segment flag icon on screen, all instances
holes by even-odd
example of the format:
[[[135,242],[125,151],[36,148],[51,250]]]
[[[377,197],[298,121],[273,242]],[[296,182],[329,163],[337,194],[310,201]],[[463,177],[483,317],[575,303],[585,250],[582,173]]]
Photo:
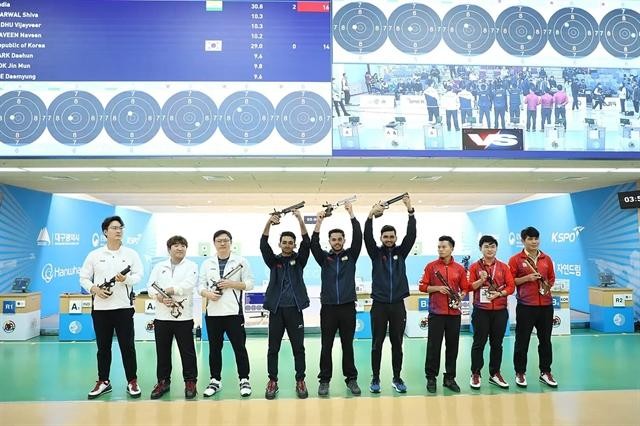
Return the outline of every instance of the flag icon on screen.
[[[222,11],[223,9],[223,1],[221,0],[206,0],[206,11]]]
[[[218,51],[222,51],[222,40],[205,40],[205,51],[215,52]]]

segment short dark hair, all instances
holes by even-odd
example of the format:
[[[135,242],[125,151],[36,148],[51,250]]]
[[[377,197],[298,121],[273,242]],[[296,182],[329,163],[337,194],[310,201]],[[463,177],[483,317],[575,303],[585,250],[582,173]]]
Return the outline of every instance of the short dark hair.
[[[115,221],[119,222],[121,227],[124,227],[124,223],[120,216],[114,215],[116,216],[111,216],[104,219],[101,226],[103,232],[107,230],[111,222]]]
[[[538,230],[535,228],[530,226],[523,229],[520,234],[522,240],[524,241],[528,237],[530,237],[539,238],[540,234]]]
[[[343,230],[338,228],[335,228],[328,231],[328,237],[330,238],[332,233],[337,233],[341,234],[344,239],[345,235],[345,234]]]
[[[489,235],[484,235],[480,238],[479,243],[479,247],[482,248],[483,244],[488,243],[486,244],[498,246],[498,242],[493,236]]]
[[[283,231],[280,236],[279,241],[282,242],[282,238],[287,236],[292,238],[295,243],[296,239],[296,235],[293,232],[289,231]]]
[[[448,241],[452,248],[456,247],[455,246],[455,242],[452,237],[446,235],[442,235],[444,236],[439,237],[438,241],[442,242],[443,241]]]
[[[179,235],[174,235],[167,240],[167,249],[170,249],[173,245],[178,244],[184,245],[184,246],[188,247],[188,244],[187,239]]]
[[[393,226],[389,225],[384,225],[381,229],[380,234],[381,232],[381,235],[386,232],[390,232],[391,231],[395,234],[396,234],[396,230]]]
[[[221,235],[225,234],[230,238],[228,239],[232,240],[232,236],[230,232],[226,230],[219,230],[215,232],[213,236],[213,238],[214,242],[216,238]]]

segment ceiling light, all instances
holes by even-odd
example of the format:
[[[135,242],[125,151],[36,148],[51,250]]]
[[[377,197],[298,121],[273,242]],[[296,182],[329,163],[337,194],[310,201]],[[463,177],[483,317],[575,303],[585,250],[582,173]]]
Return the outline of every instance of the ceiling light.
[[[166,173],[175,172],[195,172],[199,169],[192,167],[111,167],[110,170],[116,172],[139,172],[143,173],[147,172],[151,173],[156,172],[168,172]]]
[[[13,168],[7,167],[9,168],[0,168],[0,173],[14,173],[25,172],[25,170],[20,168]]]
[[[409,179],[410,181],[429,182],[435,182],[441,179],[443,177],[441,176],[415,176]]]
[[[426,172],[424,173],[435,172],[448,172],[452,170],[452,167],[388,167],[380,166],[378,167],[371,167],[370,170],[372,172],[382,172],[417,173]]]
[[[534,167],[495,167],[488,166],[484,167],[457,167],[453,169],[453,172],[463,172],[494,173],[524,173],[534,171]]]
[[[250,172],[248,173],[257,172],[280,172],[284,171],[284,167],[200,167],[196,169],[201,172],[235,173]]]
[[[23,169],[30,172],[51,173],[63,173],[86,172],[110,172],[111,169],[104,167],[24,167]]]
[[[544,173],[606,173],[614,170],[610,168],[590,168],[586,167],[584,168],[536,168],[533,172]]]
[[[618,173],[635,173],[640,174],[640,168],[617,168],[615,169],[611,169],[611,172]]]

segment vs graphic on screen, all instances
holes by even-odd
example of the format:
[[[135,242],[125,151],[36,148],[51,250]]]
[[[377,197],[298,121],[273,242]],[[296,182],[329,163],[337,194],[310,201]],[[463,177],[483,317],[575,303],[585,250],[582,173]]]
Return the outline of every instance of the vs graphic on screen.
[[[462,129],[463,146],[463,150],[504,150],[523,151],[523,133],[522,129]]]

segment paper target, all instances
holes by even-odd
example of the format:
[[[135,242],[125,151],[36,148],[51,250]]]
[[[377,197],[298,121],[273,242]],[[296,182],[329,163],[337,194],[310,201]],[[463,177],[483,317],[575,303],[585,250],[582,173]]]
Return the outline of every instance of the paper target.
[[[48,129],[50,134],[59,142],[65,145],[74,146],[78,146],[87,144],[94,140],[100,133],[103,128],[104,108],[98,99],[91,93],[84,91],[68,91],[57,96],[49,106],[49,112]]]
[[[199,91],[182,91],[171,96],[164,105],[162,111],[163,119],[162,124],[162,128],[167,137],[175,143],[181,145],[189,146],[201,144],[205,142],[214,134],[217,127],[217,107],[210,97]]]
[[[605,49],[613,56],[621,59],[640,57],[640,14],[634,10],[624,9],[616,9],[606,14],[600,23],[601,38],[600,41]]]
[[[141,145],[152,139],[157,133],[160,127],[161,110],[156,100],[145,92],[135,91],[127,91],[119,94],[109,101],[105,109],[105,128],[110,137],[116,142],[123,145],[134,146]]]
[[[385,43],[387,36],[386,32],[387,20],[383,12],[377,7],[369,3],[362,3],[350,3],[341,8],[336,14],[333,19],[333,32],[336,42],[344,49],[349,52],[356,53],[370,53],[376,51]]]
[[[0,96],[0,141],[6,145],[15,146],[21,146],[30,144],[39,138],[46,128],[47,108],[41,99],[33,93],[26,91],[12,91]]]
[[[263,95],[254,91],[235,92],[227,97],[222,103],[219,110],[219,126],[222,133],[226,139],[235,144],[242,145],[256,145],[263,141],[270,135],[273,130],[274,124],[274,108],[270,101]]]
[[[447,12],[443,19],[443,38],[446,44],[454,51],[459,54],[472,56],[481,54],[487,51],[492,45],[495,39],[495,33],[494,22],[490,14],[480,7],[472,5],[460,5],[454,7]]]
[[[278,133],[288,142],[294,145],[299,146],[311,145],[316,143],[325,138],[331,129],[331,108],[327,101],[317,94],[312,92],[300,91],[287,94],[278,104],[276,110],[275,123]]]
[[[542,15],[532,8],[520,6],[514,6],[506,9],[499,15],[496,21],[496,37],[498,42],[502,49],[511,55],[515,56],[526,57],[535,55],[543,50],[547,42],[547,23]]]
[[[585,57],[592,53],[596,48],[598,44],[598,32],[599,28],[595,19],[585,10],[578,8],[564,8],[555,12],[549,20],[549,40],[552,46],[557,52],[566,57]]]
[[[441,39],[441,20],[434,10],[422,4],[411,3],[402,5],[394,10],[388,20],[389,30],[389,38],[393,45],[399,50],[405,53],[412,54],[424,54],[429,52],[436,48]]]

